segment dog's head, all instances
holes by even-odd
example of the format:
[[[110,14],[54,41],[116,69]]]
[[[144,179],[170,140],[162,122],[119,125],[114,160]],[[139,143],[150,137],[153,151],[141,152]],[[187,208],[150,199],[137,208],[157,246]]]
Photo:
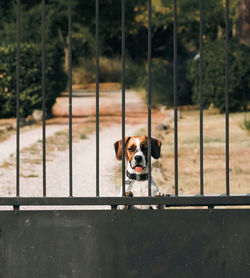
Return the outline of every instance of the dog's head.
[[[126,137],[125,140],[125,156],[130,166],[135,172],[139,174],[140,173],[147,167],[148,163],[148,138],[145,136],[135,136],[131,137]],[[151,156],[156,159],[160,158],[161,147],[161,143],[158,139],[151,138]],[[116,157],[119,160],[123,159],[122,158],[122,140],[120,140],[114,143]]]

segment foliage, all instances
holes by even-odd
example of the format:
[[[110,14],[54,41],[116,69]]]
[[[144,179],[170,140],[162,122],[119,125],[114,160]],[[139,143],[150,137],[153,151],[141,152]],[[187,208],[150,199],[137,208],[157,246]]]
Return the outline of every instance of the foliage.
[[[140,88],[144,86],[146,75],[147,77],[147,72],[146,67],[144,63],[138,63],[137,61],[133,60],[130,59],[127,63],[126,66],[126,79],[125,77],[126,83],[126,87],[129,88],[133,87],[136,88]]]
[[[95,53],[94,39],[95,37],[95,0],[84,1],[80,0],[74,0],[72,6],[73,63],[76,65],[79,57],[91,58]],[[140,62],[147,57],[147,39],[148,13],[147,0],[126,0],[126,47],[129,57]],[[162,58],[171,61],[173,57],[173,2],[168,0],[153,0],[152,5],[152,57],[157,58]],[[100,3],[100,20],[99,32],[100,54],[109,57],[121,55],[121,1],[107,0],[102,0]],[[177,31],[178,35],[178,51],[182,56],[198,49],[199,7],[199,2],[196,0],[183,0],[178,2],[178,27]],[[68,0],[51,0],[46,2],[46,30],[47,41],[60,41],[66,48],[68,43]],[[24,42],[39,43],[41,39],[41,0],[22,0],[21,22],[22,22],[21,28],[22,38]],[[224,29],[224,0],[212,0],[208,1],[203,1],[203,11],[204,21],[203,28],[205,40],[213,40],[219,37]],[[4,42],[10,42],[14,43],[16,38],[16,16],[15,1],[12,0],[0,2],[0,15],[9,15],[3,17],[0,27],[0,45]],[[235,12],[237,0],[230,1],[231,21],[236,22]]]
[[[210,103],[213,102],[215,106],[221,110],[219,111],[225,111],[225,42],[221,40],[216,40],[218,41],[208,43],[204,48],[203,67],[204,68],[203,85],[204,107],[209,107]],[[249,93],[250,89],[250,49],[236,41],[232,40],[229,46],[229,101],[229,111],[235,111],[247,108],[247,104],[250,99]],[[187,78],[192,83],[193,101],[199,105],[199,58],[192,60],[189,64]]]
[[[80,0],[74,0],[72,3],[72,24],[73,46],[73,61],[76,65],[79,57],[91,58],[94,54],[95,20],[95,0],[84,1]],[[128,52],[128,56],[135,60],[145,59],[147,55],[147,37],[148,13],[147,0],[126,0],[126,47]],[[157,58],[162,58],[171,61],[172,57],[173,9],[173,1],[165,0],[153,0],[152,5],[152,57]],[[110,57],[120,55],[121,53],[121,1],[109,0],[102,0],[100,3],[100,15],[99,38],[101,55]],[[177,12],[178,16],[178,38],[179,52],[183,55],[198,49],[199,7],[199,1],[195,0],[183,0],[178,2],[178,8]],[[50,0],[46,2],[46,31],[47,41],[55,40],[61,42],[66,48],[68,43],[68,0]],[[41,0],[22,0],[21,23],[21,28],[22,38],[25,43],[39,43],[41,40]],[[209,1],[203,1],[203,31],[205,40],[214,40],[221,36],[225,27],[224,18],[225,0],[211,0]],[[16,0],[0,1],[0,2],[0,13],[1,17],[0,30],[0,44],[10,42],[14,43],[16,38]],[[230,15],[231,25],[235,25],[236,19],[236,8],[238,4],[238,0],[230,0]]]
[[[23,118],[32,113],[33,109],[42,109],[42,92],[41,85],[42,81],[41,62],[41,50],[40,46],[33,44],[21,44],[20,55],[21,66],[20,67],[20,114]],[[0,58],[1,62],[0,67],[0,116],[11,117],[15,116],[16,106],[16,46],[9,46],[7,47],[0,47]],[[52,47],[47,46],[46,57],[46,105],[47,113],[50,113],[56,98],[61,91],[65,89],[67,79],[63,70],[62,61],[63,52],[60,46],[55,45]]]
[[[166,60],[158,59],[154,59],[152,63],[152,105],[156,105],[161,104],[166,105],[172,107],[174,104],[174,67],[173,63],[170,63]],[[177,71],[178,80],[177,85],[178,99],[177,101],[179,105],[182,105],[191,103],[191,97],[189,93],[189,85],[185,77],[186,68],[186,64],[180,57],[179,61],[178,72]],[[144,75],[143,85],[146,90],[148,89],[148,75]]]
[[[122,65],[120,57],[114,57],[110,58],[103,56],[99,56],[99,82],[121,82],[122,70]],[[73,68],[73,84],[83,84],[92,83],[96,81],[96,61],[93,57],[92,59],[86,58],[81,58],[78,65]],[[139,64],[135,61],[130,60],[132,59],[127,59],[126,64],[126,70],[125,75],[126,87],[130,88],[131,87],[141,87],[146,74],[145,64]]]
[[[172,38],[173,36],[173,26],[174,16],[173,18],[174,10],[173,1],[165,0],[156,0],[152,2],[152,31],[153,57],[159,57],[170,60],[173,56],[172,48],[173,42]],[[200,19],[199,8],[199,1],[195,0],[184,0],[178,1],[177,8],[177,19],[178,53],[182,55],[187,55],[191,52],[198,50],[199,46],[199,23]],[[213,0],[203,1],[203,32],[205,40],[213,40],[221,36],[221,34],[225,27],[224,10],[223,1]],[[141,6],[138,10],[136,18],[138,29],[142,27],[147,28],[148,14],[147,6]],[[230,4],[234,3],[238,0],[232,0]]]
[[[241,125],[241,128],[250,132],[250,118],[249,118],[245,116],[243,121]]]
[[[167,0],[153,0],[152,5],[152,37],[153,103],[164,103],[168,105],[173,105],[173,18],[174,10],[173,1]],[[177,43],[178,65],[178,104],[184,104],[198,102],[198,60],[191,62],[188,75],[186,73],[188,59],[199,51],[199,24],[200,20],[199,1],[195,0],[183,0],[178,2],[177,11]],[[148,52],[148,0],[126,0],[126,28],[125,32],[126,40],[126,55],[127,59],[126,74],[126,87],[137,86],[143,86],[147,89],[147,67],[146,63]],[[72,5],[72,55],[74,70],[74,82],[95,82],[95,26],[96,22],[95,13],[95,0],[84,1],[80,0],[73,0]],[[101,0],[99,10],[99,37],[100,61],[100,81],[121,81],[121,66],[119,57],[121,56],[121,1],[111,0]],[[46,0],[46,43],[55,47],[60,46],[60,54],[66,58],[68,54],[68,0]],[[225,35],[225,0],[203,1],[203,38],[204,44],[215,41],[223,40]],[[41,44],[41,31],[42,11],[41,0],[22,0],[21,9],[21,42],[32,44]],[[247,71],[243,59],[244,53],[248,57],[248,49],[240,47],[239,54],[241,62],[235,63],[237,54],[231,54],[230,61],[230,72],[230,89],[230,110],[240,109],[241,98],[249,99],[245,92],[248,87],[246,79]],[[16,0],[5,1],[1,0],[0,5],[0,46],[7,47],[16,43]],[[210,58],[216,65],[219,75],[212,71],[212,65],[208,72],[213,78],[206,76],[205,80],[209,80],[210,84],[204,84],[204,90],[209,90],[206,106],[215,98],[219,108],[223,110],[222,78],[223,74],[223,54],[215,59],[212,54]],[[230,0],[230,37],[235,36],[238,10],[238,0]],[[236,91],[239,98],[231,102]],[[239,71],[233,69],[233,65],[241,67]],[[218,47],[218,52],[223,51],[222,47]],[[193,101],[191,95],[193,90],[194,94]],[[212,53],[212,47],[207,53]]]
[[[99,58],[99,81],[102,82],[121,82],[121,59],[118,57],[109,58],[101,56]],[[91,59],[87,58],[81,58],[78,65],[73,68],[73,83],[76,84],[83,84],[92,83],[96,81],[96,59],[92,58]]]

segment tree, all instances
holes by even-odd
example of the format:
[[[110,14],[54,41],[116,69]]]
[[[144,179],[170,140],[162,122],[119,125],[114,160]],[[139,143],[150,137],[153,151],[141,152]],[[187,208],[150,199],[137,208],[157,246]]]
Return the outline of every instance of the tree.
[[[203,64],[204,62],[203,70],[203,99],[204,107],[208,108],[211,103],[214,103],[215,107],[219,108],[221,112],[225,111],[225,40],[216,40],[218,41],[211,42],[204,46]],[[249,48],[235,40],[230,40],[229,57],[230,61],[229,74],[229,110],[232,111],[246,110],[250,95],[249,93],[250,89],[250,48]],[[200,100],[199,87],[199,57],[190,61],[188,69],[187,77],[192,86],[193,102],[199,105]]]
[[[250,0],[240,0],[239,2],[238,9],[237,28],[237,37],[238,37],[240,42],[248,46],[250,46]]]

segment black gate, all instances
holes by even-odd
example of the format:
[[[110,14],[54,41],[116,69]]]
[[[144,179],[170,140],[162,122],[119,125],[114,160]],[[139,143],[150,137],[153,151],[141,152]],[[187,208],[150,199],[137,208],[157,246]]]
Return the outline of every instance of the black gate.
[[[21,0],[17,0],[17,41],[16,116],[17,120],[16,147],[16,197],[0,197],[0,206],[13,206],[13,211],[0,211],[0,273],[3,278],[25,277],[148,277],[250,277],[250,209],[231,209],[227,206],[237,206],[250,205],[250,195],[230,195],[229,172],[229,111],[228,107],[229,61],[229,0],[226,0],[225,24],[226,28],[225,59],[226,63],[225,74],[225,97],[226,109],[225,118],[226,156],[225,163],[226,173],[225,194],[214,196],[204,196],[203,173],[203,102],[202,79],[203,66],[202,41],[202,0],[200,0],[200,194],[193,196],[180,196],[178,189],[178,141],[177,42],[177,1],[174,0],[174,118],[175,130],[174,134],[175,166],[175,195],[154,198],[151,194],[151,150],[148,154],[149,168],[148,197],[125,198],[125,191],[125,46],[125,0],[122,0],[122,140],[123,151],[122,166],[122,197],[99,197],[99,145],[99,0],[96,0],[96,165],[96,197],[73,197],[72,139],[72,0],[69,0],[68,24],[69,28],[69,170],[69,197],[46,197],[46,113],[45,101],[46,95],[45,80],[46,54],[45,31],[45,0],[42,0],[42,79],[43,121],[43,197],[21,197],[19,184],[20,176],[19,169],[20,137],[19,94],[20,72],[20,22]],[[148,143],[150,151],[151,137],[151,89],[152,85],[151,70],[151,0],[148,0]],[[23,211],[20,206],[60,206],[66,206],[106,206],[110,206],[111,210],[84,210],[70,211],[66,210],[32,211]],[[118,205],[162,205],[161,207],[172,208],[179,207],[177,209],[141,210],[117,210]],[[186,209],[186,207],[203,206],[203,209]],[[216,208],[223,205],[222,209]]]

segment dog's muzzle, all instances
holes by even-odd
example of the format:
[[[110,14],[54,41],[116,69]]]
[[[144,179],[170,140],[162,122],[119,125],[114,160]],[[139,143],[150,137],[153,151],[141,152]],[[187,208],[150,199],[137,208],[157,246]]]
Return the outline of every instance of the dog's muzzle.
[[[146,162],[144,157],[141,155],[136,154],[131,161],[130,165],[133,170],[138,173],[142,172],[146,166]]]

